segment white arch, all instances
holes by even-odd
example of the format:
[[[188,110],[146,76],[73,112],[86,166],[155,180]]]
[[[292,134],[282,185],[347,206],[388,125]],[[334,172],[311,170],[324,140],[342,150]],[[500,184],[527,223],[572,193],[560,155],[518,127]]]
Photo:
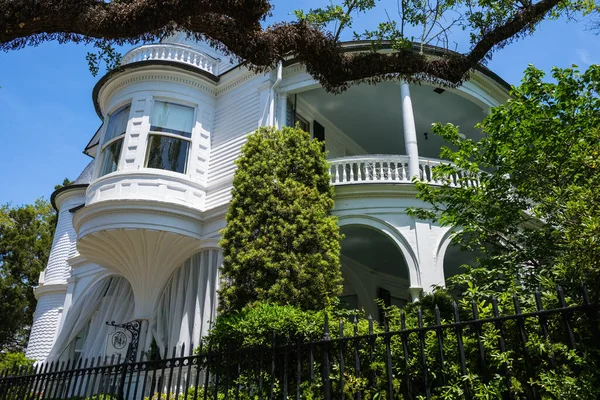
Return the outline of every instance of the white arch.
[[[442,236],[438,244],[436,254],[436,270],[441,271],[441,275],[443,278],[442,286],[446,287],[445,281],[446,277],[444,271],[444,260],[446,252],[449,246],[452,242],[452,236],[462,230],[457,228],[448,228],[446,232]]]
[[[367,215],[352,215],[348,216],[338,216],[338,225],[341,227],[351,225],[361,225],[373,229],[382,233],[388,237],[396,246],[400,251],[404,258],[408,268],[410,287],[421,287],[421,277],[417,258],[405,237],[395,227],[388,223],[377,218]]]

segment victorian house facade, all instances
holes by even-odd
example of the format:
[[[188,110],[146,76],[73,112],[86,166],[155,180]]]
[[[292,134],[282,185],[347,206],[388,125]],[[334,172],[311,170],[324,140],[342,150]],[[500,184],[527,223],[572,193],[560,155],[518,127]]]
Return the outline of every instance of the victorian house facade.
[[[430,169],[439,163],[440,138],[427,134],[434,121],[459,125],[464,136],[477,139],[482,134],[473,128],[491,108],[508,100],[508,85],[484,67],[473,71],[469,80],[455,89],[395,82],[354,86],[338,96],[328,93],[292,59],[263,75],[239,67],[207,45],[176,35],[162,42],[133,49],[123,57],[120,68],[102,77],[93,90],[93,102],[103,123],[83,151],[93,159],[74,183],[53,193],[52,202],[58,212],[58,224],[47,268],[42,274],[35,292],[38,302],[26,355],[38,361],[123,354],[112,338],[118,329],[105,323],[113,320],[117,325],[133,321],[139,322],[139,356],[154,343],[163,357],[174,347],[194,345],[208,330],[215,316],[221,254],[218,244],[230,198],[236,159],[248,135],[260,126],[299,125],[314,137],[324,141],[331,164],[331,177],[335,190],[335,214],[345,238],[342,244],[343,302],[377,316],[376,297],[399,306],[444,283],[468,257],[450,245],[450,229],[407,216],[406,208],[421,205],[411,180],[415,175],[436,186]],[[370,51],[368,43],[346,42],[347,51]]]

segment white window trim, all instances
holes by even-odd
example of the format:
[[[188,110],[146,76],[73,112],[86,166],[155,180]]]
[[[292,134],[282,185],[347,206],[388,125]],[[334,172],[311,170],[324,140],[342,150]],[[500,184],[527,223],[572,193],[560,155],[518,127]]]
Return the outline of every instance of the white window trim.
[[[122,170],[123,166],[123,146],[118,161],[116,170],[106,174],[100,175],[102,171],[102,167],[104,163],[105,156],[104,150],[115,141],[122,139],[125,145],[125,138],[130,128],[131,115],[132,111],[132,99],[127,99],[114,106],[107,114],[107,119],[104,121],[102,131],[100,137],[100,143],[103,143],[98,147],[98,151],[96,159],[98,162],[94,172],[94,178],[97,179],[104,177]],[[126,129],[124,133],[111,139],[105,143],[104,142],[107,132],[108,125],[110,121],[111,116],[125,107],[130,107],[127,120]]]
[[[152,170],[161,171],[183,175],[190,176],[189,166],[193,153],[193,145],[197,129],[198,115],[199,104],[184,100],[165,97],[153,97],[149,111],[148,118],[148,130],[146,135],[145,152],[143,159],[143,168]],[[152,135],[162,136],[187,141],[191,144],[188,147],[184,169],[184,172],[180,172],[157,168],[147,167],[149,154],[148,148],[151,134]],[[192,124],[192,129],[190,133],[190,137],[180,135],[167,132],[153,131],[151,118],[156,102],[162,102],[191,108],[194,110]]]

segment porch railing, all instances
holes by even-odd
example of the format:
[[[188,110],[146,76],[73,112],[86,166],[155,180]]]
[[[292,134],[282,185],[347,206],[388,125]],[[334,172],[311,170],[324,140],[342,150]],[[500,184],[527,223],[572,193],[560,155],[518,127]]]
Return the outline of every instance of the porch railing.
[[[135,48],[125,54],[121,60],[121,65],[124,65],[136,62],[151,60],[155,60],[172,61],[190,65],[214,74],[216,73],[217,62],[218,61],[206,55],[189,47],[175,44],[149,44]]]
[[[331,184],[336,185],[362,184],[369,183],[411,183],[411,178],[408,169],[409,157],[405,155],[366,155],[364,156],[353,156],[331,159],[330,161]],[[419,158],[419,178],[433,185],[443,185],[442,181],[434,177],[433,168],[445,162],[441,160],[426,158]],[[469,186],[477,184],[477,180],[468,178],[463,174],[455,174],[450,178],[452,186],[458,186],[465,185]]]
[[[397,316],[392,329],[387,325],[375,329],[372,319],[330,325],[326,318],[320,336],[313,341],[294,341],[287,338],[273,339],[273,345],[250,348],[233,348],[217,351],[174,349],[171,358],[155,361],[123,363],[116,359],[40,364],[34,367],[9,370],[0,373],[0,399],[125,399],[129,400],[156,399],[194,400],[199,399],[277,398],[360,399],[429,398],[440,395],[452,384],[458,385],[466,398],[472,397],[472,384],[500,386],[503,398],[526,398],[536,399],[547,398],[544,386],[535,382],[559,364],[561,373],[582,374],[581,365],[571,357],[597,354],[598,334],[597,306],[590,301],[585,288],[579,293],[570,293],[568,298],[580,298],[580,303],[568,306],[561,288],[548,297],[552,303],[545,309],[542,297],[538,292],[530,299],[514,297],[511,313],[505,303],[503,314],[494,298],[490,299],[487,314],[481,317],[476,304],[463,308],[456,303],[441,304],[433,309]],[[556,355],[551,348],[564,348],[564,352]],[[541,352],[534,350],[540,342],[545,350]],[[509,369],[505,360],[511,360]]]

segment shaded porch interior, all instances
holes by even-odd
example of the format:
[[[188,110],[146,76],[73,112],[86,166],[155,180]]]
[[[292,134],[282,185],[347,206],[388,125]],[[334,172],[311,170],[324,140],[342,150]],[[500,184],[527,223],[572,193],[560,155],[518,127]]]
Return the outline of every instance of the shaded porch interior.
[[[342,272],[344,279],[344,290],[341,299],[345,306],[351,309],[362,309],[375,319],[381,319],[382,315],[376,303],[376,299],[380,298],[388,305],[404,306],[410,300],[408,267],[403,255],[394,242],[384,234],[372,228],[361,225],[350,225],[341,227],[341,233],[345,236],[342,242],[341,258]]]
[[[329,158],[368,154],[406,154],[403,135],[402,110],[400,84],[396,82],[387,82],[376,85],[357,85],[338,95],[331,94],[320,88],[288,95],[288,119],[290,126],[295,119],[307,124],[314,137],[318,137],[323,129]],[[485,117],[484,108],[454,90],[437,88],[426,84],[410,86],[411,95],[420,157],[439,158],[440,147],[445,144],[442,139],[431,133],[431,125],[437,122],[454,124],[460,126],[460,132],[468,138],[479,139],[482,133],[473,127]]]

